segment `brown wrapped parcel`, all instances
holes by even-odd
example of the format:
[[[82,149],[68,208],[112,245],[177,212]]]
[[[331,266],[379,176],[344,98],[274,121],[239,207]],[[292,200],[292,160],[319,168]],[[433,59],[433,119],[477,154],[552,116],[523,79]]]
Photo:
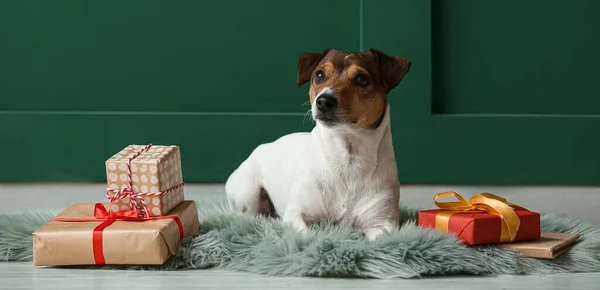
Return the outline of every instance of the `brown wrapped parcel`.
[[[199,233],[200,227],[196,205],[193,201],[183,201],[166,216],[141,219],[122,217],[128,213],[136,214],[135,211],[123,211],[115,213],[110,213],[104,209],[109,204],[73,204],[62,212],[54,219],[50,221],[33,233],[33,263],[38,266],[65,266],[69,265],[122,264],[139,265],[162,264],[178,251],[180,239],[186,236],[191,236]],[[115,221],[115,215],[122,215]]]
[[[511,249],[525,256],[529,257],[545,259],[554,259],[566,252],[576,243],[580,236],[578,233],[565,233],[541,232],[541,238],[537,240],[512,243],[498,245],[499,247]]]

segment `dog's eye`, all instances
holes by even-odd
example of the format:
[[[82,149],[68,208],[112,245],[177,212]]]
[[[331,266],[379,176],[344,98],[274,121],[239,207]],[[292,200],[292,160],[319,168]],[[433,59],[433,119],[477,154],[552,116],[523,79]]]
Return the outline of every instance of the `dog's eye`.
[[[356,84],[360,86],[367,86],[370,82],[369,77],[363,74],[359,74],[359,75],[355,77],[354,82]]]
[[[320,84],[324,81],[326,76],[324,72],[322,70],[318,70],[315,75],[315,76],[314,80],[316,84]]]

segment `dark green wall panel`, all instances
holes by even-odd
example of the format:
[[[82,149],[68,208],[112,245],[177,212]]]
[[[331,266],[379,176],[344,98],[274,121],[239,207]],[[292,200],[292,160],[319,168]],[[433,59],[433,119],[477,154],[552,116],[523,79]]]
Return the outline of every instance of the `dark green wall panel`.
[[[308,94],[296,88],[296,67],[298,54],[305,51],[321,51],[328,46],[357,51],[359,43],[359,10],[358,1],[337,0],[333,1],[281,1],[277,0],[243,1],[230,0],[218,1],[128,1],[31,0],[21,1],[0,1],[0,34],[3,40],[0,61],[4,65],[0,72],[0,109],[5,110],[82,111],[155,111],[218,112],[300,112]],[[318,5],[320,15],[328,15],[326,23],[312,18]]]
[[[453,1],[364,1],[364,47],[374,47],[410,58],[414,62],[400,89],[391,94],[393,135],[401,182],[427,184],[511,184],[600,185],[600,137],[596,132],[600,129],[599,96],[590,66],[600,66],[600,60],[593,50],[580,44],[597,45],[598,36],[591,33],[597,20],[585,23],[576,18],[600,11],[594,1],[481,1],[459,0]],[[558,26],[558,22],[577,35],[568,37],[569,41],[546,47],[539,40],[551,41],[548,36]],[[525,40],[525,34],[533,31],[524,20],[533,21],[538,40]],[[522,12],[528,10],[528,19],[523,19]],[[592,9],[584,14],[578,13],[586,9]],[[549,66],[541,65],[547,58]],[[548,57],[556,54],[556,60]],[[561,10],[561,5],[570,7]]]
[[[392,127],[401,183],[432,184],[541,184],[600,185],[599,91],[595,84],[599,39],[597,35],[599,5],[593,0],[478,1],[474,0],[438,1],[421,0],[251,1],[61,1],[0,1],[0,112],[0,148],[5,166],[0,166],[0,181],[104,181],[104,159],[130,143],[178,144],[181,148],[186,182],[221,182],[258,145],[290,132],[310,130],[313,124],[305,119],[307,87],[295,88],[297,56],[302,52],[335,48],[354,51],[375,48],[411,59],[411,71],[389,98],[392,105]]]
[[[6,154],[2,161],[11,166],[3,166],[0,170],[1,181],[105,181],[104,161],[128,144],[175,144],[181,146],[181,150],[184,179],[188,182],[219,182],[234,169],[235,164],[242,162],[258,142],[267,142],[284,134],[290,130],[305,131],[310,130],[310,123],[303,123],[303,115],[233,114],[104,114],[66,114],[62,113],[34,114],[0,114],[0,135],[11,136],[10,140],[4,139],[0,146],[1,152],[15,152],[10,154]],[[12,127],[6,124],[19,124]]]
[[[0,139],[0,152],[10,152],[3,161],[14,165],[0,168],[0,181],[104,181],[104,160],[128,144],[135,143],[174,144],[181,145],[185,179],[189,182],[221,182],[258,144],[271,141],[287,132],[311,130],[310,123],[303,117],[309,108],[307,88],[296,88],[296,67],[299,53],[321,51],[326,47],[350,50],[359,50],[359,1],[338,0],[322,2],[317,0],[300,1],[174,1],[142,0],[114,1],[34,0],[18,1],[0,1]],[[327,15],[327,22],[317,21],[315,7],[321,15]]]
[[[500,1],[457,0],[453,1],[433,1],[433,27],[434,85],[437,91],[434,97],[434,108],[437,113],[510,113],[533,114],[600,114],[600,87],[597,83],[600,60],[600,17],[600,0],[508,0]]]

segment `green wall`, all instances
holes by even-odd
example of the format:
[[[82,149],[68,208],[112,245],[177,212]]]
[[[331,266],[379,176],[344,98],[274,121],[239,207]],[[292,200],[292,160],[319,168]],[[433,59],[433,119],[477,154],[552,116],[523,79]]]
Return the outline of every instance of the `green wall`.
[[[441,1],[420,0],[188,1],[147,1],[0,0],[0,150],[4,166],[0,166],[0,182],[35,181],[104,181],[104,160],[130,143],[176,144],[181,146],[184,178],[187,182],[222,182],[258,143],[267,142],[289,132],[310,130],[313,124],[303,117],[308,108],[307,85],[295,89],[296,65],[299,53],[333,48],[355,51],[375,48],[411,59],[413,66],[401,85],[391,95],[393,132],[401,183],[492,184],[545,184],[600,185],[600,136],[600,88],[595,85],[600,59],[599,19],[600,0],[570,0],[489,1],[469,0]]]

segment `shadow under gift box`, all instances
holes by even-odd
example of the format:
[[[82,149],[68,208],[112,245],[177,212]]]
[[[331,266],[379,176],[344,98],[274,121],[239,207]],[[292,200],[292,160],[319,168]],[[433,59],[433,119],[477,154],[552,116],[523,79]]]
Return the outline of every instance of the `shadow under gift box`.
[[[456,212],[449,217],[446,231],[456,234],[458,238],[468,245],[492,244],[505,243],[500,241],[502,228],[502,221],[499,216],[483,212]],[[522,241],[535,240],[540,239],[541,230],[540,229],[540,213],[523,210],[514,210],[519,217],[520,223],[516,236],[513,242]],[[423,210],[418,213],[418,224],[422,227],[436,229],[437,218],[438,214],[446,211],[439,208],[434,210]]]
[[[180,228],[176,221],[170,218],[140,221],[116,221],[104,229],[102,233],[102,252],[106,264],[152,265],[162,264],[178,252],[180,241]],[[87,222],[50,221],[33,233],[33,261],[35,265],[41,266],[97,265],[94,254],[93,241],[93,230],[105,220]],[[200,228],[197,208],[194,201],[184,201],[167,214],[178,217],[182,225],[184,237],[199,234]],[[94,204],[73,204],[58,215],[57,218],[84,218],[94,219]]]

